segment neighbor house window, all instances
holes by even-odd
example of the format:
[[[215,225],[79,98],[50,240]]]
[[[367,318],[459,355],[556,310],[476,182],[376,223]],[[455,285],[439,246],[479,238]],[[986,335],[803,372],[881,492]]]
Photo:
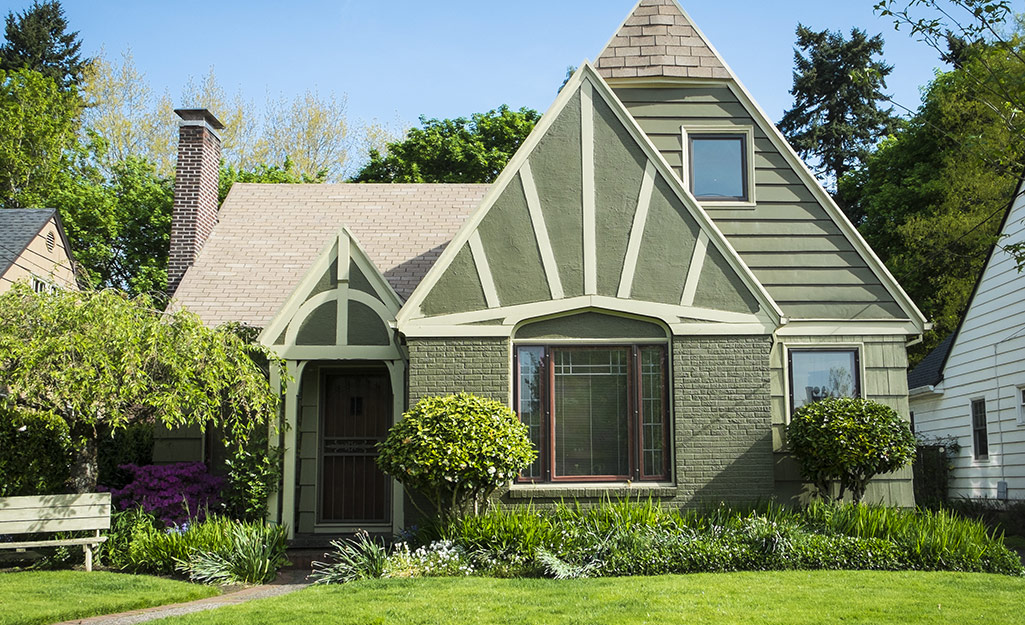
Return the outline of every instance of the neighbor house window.
[[[857,349],[788,349],[789,358],[790,404],[791,412],[809,403],[832,397],[860,397],[859,353]]]
[[[530,439],[538,451],[538,458],[521,476],[521,481],[586,481],[655,480],[668,479],[668,408],[665,346],[641,345],[577,347],[531,345],[518,347],[516,351],[516,383],[515,404],[521,420],[528,427]]]
[[[1025,425],[1025,387],[1018,387],[1016,390],[1017,393],[1018,409],[1017,425]]]
[[[973,434],[973,447],[975,459],[988,459],[988,438],[987,425],[986,404],[985,399],[976,399],[971,401],[972,430]]]

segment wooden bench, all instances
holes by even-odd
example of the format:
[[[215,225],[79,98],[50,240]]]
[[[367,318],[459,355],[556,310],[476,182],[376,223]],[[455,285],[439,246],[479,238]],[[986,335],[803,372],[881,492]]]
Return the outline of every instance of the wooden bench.
[[[111,493],[89,493],[87,494],[27,496],[0,498],[0,536],[11,535],[79,531],[88,531],[96,533],[88,537],[65,539],[35,540],[20,542],[0,542],[0,549],[16,549],[22,551],[27,548],[50,546],[83,545],[86,571],[92,571],[93,548],[107,539],[100,535],[100,531],[109,529],[111,520]]]

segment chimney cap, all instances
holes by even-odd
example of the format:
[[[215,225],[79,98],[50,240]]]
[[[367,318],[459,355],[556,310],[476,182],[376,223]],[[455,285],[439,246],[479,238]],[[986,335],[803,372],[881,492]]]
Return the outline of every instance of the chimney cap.
[[[219,130],[225,127],[208,109],[202,108],[183,108],[173,110],[182,120],[189,121],[204,121],[215,129]]]

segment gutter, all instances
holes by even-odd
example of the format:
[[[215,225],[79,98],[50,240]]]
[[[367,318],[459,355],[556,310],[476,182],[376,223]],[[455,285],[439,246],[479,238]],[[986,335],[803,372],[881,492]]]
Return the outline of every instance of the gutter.
[[[936,390],[936,385],[924,385],[909,390],[908,393],[909,397],[923,396],[933,394],[942,394],[942,390]]]

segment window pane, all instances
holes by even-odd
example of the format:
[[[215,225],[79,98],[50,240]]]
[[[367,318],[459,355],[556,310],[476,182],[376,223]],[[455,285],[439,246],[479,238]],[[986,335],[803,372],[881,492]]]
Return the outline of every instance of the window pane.
[[[691,142],[690,158],[692,178],[691,183],[692,191],[697,198],[727,198],[746,199],[744,179],[744,138],[740,136],[732,137],[712,137],[692,136]]]
[[[972,400],[971,406],[973,429],[974,454],[976,458],[988,458],[988,438],[986,408],[986,404],[984,399],[980,400]]]
[[[553,349],[554,385],[555,470],[557,476],[624,476],[629,474],[628,395],[628,350],[624,348],[607,349]]]
[[[857,381],[856,353],[853,349],[841,351],[791,351],[791,373],[792,411],[808,403],[831,397],[855,397],[858,389]]]
[[[641,400],[642,458],[643,464],[641,473],[645,476],[661,476],[665,474],[665,428],[663,351],[662,347],[646,347],[641,349]]]
[[[541,458],[542,448],[543,406],[542,408],[543,361],[544,347],[520,347],[518,351],[519,375],[519,390],[517,411],[521,420],[528,428],[528,435],[538,454],[537,458],[528,468],[523,471],[522,476],[530,478],[542,478]]]

